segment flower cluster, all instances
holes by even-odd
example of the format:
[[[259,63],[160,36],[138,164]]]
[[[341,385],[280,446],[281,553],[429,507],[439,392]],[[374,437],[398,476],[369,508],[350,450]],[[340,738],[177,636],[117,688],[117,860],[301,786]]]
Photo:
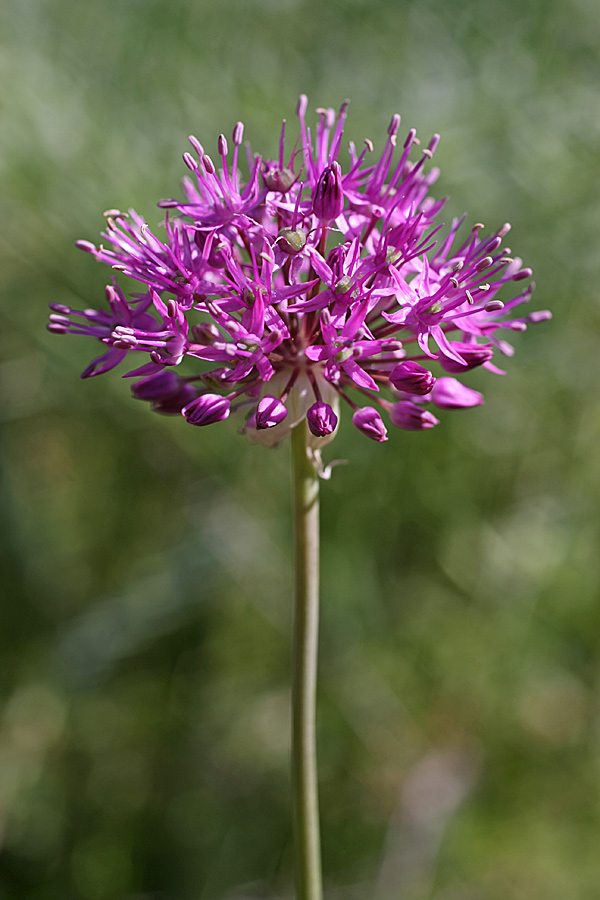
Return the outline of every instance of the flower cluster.
[[[147,360],[127,372],[135,398],[149,401],[157,412],[182,415],[189,424],[201,426],[224,420],[235,410],[246,410],[244,430],[250,438],[274,445],[305,417],[316,447],[330,439],[337,426],[341,398],[351,407],[354,426],[378,443],[388,439],[384,416],[396,427],[422,431],[439,423],[432,410],[481,405],[483,396],[456,378],[478,366],[501,372],[491,361],[495,349],[511,356],[512,346],[496,335],[500,328],[521,332],[530,323],[550,317],[546,311],[522,316],[515,309],[531,298],[533,283],[506,299],[498,297],[505,283],[529,282],[531,271],[501,246],[508,224],[486,237],[477,223],[461,243],[456,236],[464,219],[455,220],[444,233],[437,219],[444,203],[428,196],[438,170],[425,171],[440,138],[436,135],[421,151],[414,129],[398,147],[399,116],[393,115],[381,155],[375,159],[370,139],[360,151],[351,143],[345,172],[340,161],[347,102],[339,110],[319,109],[313,133],[306,121],[307,100],[303,95],[298,104],[299,138],[286,157],[284,121],[277,160],[248,155],[249,176],[243,182],[238,165],[243,139],[243,124],[235,125],[231,153],[225,136],[219,136],[217,165],[193,136],[183,159],[190,173],[183,181],[184,200],[163,200],[158,205],[165,210],[164,231],[153,230],[137,213],[108,210],[103,245],[80,240],[76,246],[147,287],[127,297],[116,281],[105,289],[109,309],[76,311],[62,304],[51,304],[50,332],[94,335],[106,350],[85,369],[82,378],[108,371],[128,357]]]

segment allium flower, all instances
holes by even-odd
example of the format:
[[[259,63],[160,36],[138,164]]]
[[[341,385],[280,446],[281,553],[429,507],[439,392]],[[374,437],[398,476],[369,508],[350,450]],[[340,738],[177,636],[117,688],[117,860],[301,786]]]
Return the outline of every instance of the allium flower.
[[[106,288],[109,310],[77,310],[51,303],[50,332],[93,335],[103,344],[103,352],[84,371],[83,378],[106,372],[129,357],[126,377],[140,377],[132,386],[134,397],[149,401],[157,412],[181,414],[191,425],[209,425],[245,409],[245,433],[253,440],[276,444],[306,417],[315,448],[333,438],[341,399],[350,405],[357,430],[379,442],[388,440],[382,412],[398,427],[416,430],[432,428],[439,421],[423,407],[428,402],[445,409],[482,404],[481,394],[442,374],[461,375],[478,366],[501,372],[491,361],[495,350],[510,356],[513,348],[499,335],[502,329],[521,331],[550,313],[519,314],[517,307],[530,300],[533,283],[511,294],[510,286],[530,279],[531,271],[501,246],[508,224],[485,237],[477,223],[462,241],[457,236],[464,219],[454,220],[445,232],[439,218],[444,203],[428,196],[438,170],[425,171],[440,139],[437,135],[421,150],[413,129],[398,148],[399,115],[393,116],[379,157],[368,139],[361,151],[350,142],[349,165],[340,160],[347,102],[336,112],[319,108],[317,126],[312,132],[306,121],[307,99],[302,95],[298,107],[300,142],[293,136],[287,156],[284,122],[277,160],[251,156],[246,180],[241,176],[238,157],[244,134],[241,122],[234,127],[232,154],[223,135],[218,138],[216,164],[194,137],[183,159],[190,174],[183,180],[184,199],[160,201],[165,217],[162,230],[151,228],[136,212],[107,211],[102,245],[79,240],[76,246],[148,288],[128,297],[115,282]]]

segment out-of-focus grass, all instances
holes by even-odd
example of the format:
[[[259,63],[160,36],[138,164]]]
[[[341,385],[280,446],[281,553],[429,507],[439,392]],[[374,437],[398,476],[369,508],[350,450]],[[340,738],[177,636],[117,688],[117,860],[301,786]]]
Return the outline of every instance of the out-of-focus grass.
[[[600,24],[592,0],[415,3],[296,0],[209,3],[159,0],[21,0],[0,10],[0,316],[0,517],[2,582],[0,768],[1,900],[111,900],[117,898],[197,900],[289,894],[291,879],[288,765],[289,509],[287,447],[270,452],[245,443],[230,422],[201,431],[147,413],[115,374],[81,384],[77,376],[96,349],[88,341],[45,334],[46,304],[52,300],[79,307],[99,303],[108,273],[72,248],[75,238],[96,239],[104,208],[135,206],[152,222],[157,198],[175,194],[183,169],[180,157],[190,130],[209,148],[242,117],[252,148],[274,153],[281,117],[291,119],[298,92],[307,92],[314,107],[352,99],[347,136],[381,143],[392,111],[426,138],[441,131],[439,196],[449,192],[448,218],[467,209],[490,228],[511,220],[511,245],[537,273],[533,305],[553,308],[555,319],[518,337],[506,379],[474,372],[470,383],[487,394],[485,408],[447,414],[433,434],[394,433],[386,446],[374,446],[345,423],[329,454],[350,460],[323,489],[323,618],[319,733],[325,873],[332,897],[376,896],[378,900],[596,900],[598,888],[598,751],[600,416],[598,412],[599,143]]]

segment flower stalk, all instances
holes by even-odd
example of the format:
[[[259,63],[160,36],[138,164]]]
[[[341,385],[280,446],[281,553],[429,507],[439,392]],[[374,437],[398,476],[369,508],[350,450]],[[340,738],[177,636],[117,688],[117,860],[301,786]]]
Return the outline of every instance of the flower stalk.
[[[322,900],[322,890],[315,727],[319,601],[319,477],[308,446],[309,434],[306,419],[293,428],[291,439],[295,545],[295,604],[292,695],[292,780],[295,862],[297,900]]]

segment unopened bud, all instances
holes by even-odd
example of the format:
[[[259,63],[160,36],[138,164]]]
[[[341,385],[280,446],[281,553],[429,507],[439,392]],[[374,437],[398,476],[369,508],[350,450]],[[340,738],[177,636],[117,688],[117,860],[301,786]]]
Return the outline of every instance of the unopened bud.
[[[342,183],[341,168],[339,162],[335,161],[324,169],[317,183],[313,200],[313,213],[321,222],[326,223],[336,219],[344,209],[344,197]]]
[[[182,408],[181,412],[187,422],[193,425],[200,426],[206,425],[225,420],[230,415],[230,401],[220,395],[207,393],[200,396]]]
[[[397,427],[409,430],[423,430],[432,428],[440,422],[430,411],[424,409],[408,399],[407,401],[401,401],[393,405],[390,411],[390,418],[393,424]]]
[[[298,227],[297,229],[285,228],[279,232],[278,241],[280,248],[285,252],[291,255],[296,254],[303,250],[307,240],[307,233],[303,229]]]
[[[320,401],[313,404],[309,409],[307,413],[307,420],[309,428],[312,434],[318,437],[324,437],[332,434],[337,426],[338,418],[330,405]]]
[[[431,393],[431,401],[440,408],[467,408],[483,404],[484,399],[482,394],[464,385],[455,378],[447,377],[443,377],[438,379]]]
[[[285,419],[287,415],[287,410],[285,406],[281,401],[274,397],[267,395],[260,400],[257,409],[255,419],[256,428],[260,430],[273,427]]]
[[[398,390],[408,393],[420,395],[428,394],[434,386],[436,380],[430,371],[415,361],[410,360],[399,363],[390,374],[389,379],[391,384]]]
[[[352,420],[355,427],[369,438],[378,442],[384,442],[388,440],[387,434],[387,430],[379,413],[373,407],[365,407],[355,412]]]

